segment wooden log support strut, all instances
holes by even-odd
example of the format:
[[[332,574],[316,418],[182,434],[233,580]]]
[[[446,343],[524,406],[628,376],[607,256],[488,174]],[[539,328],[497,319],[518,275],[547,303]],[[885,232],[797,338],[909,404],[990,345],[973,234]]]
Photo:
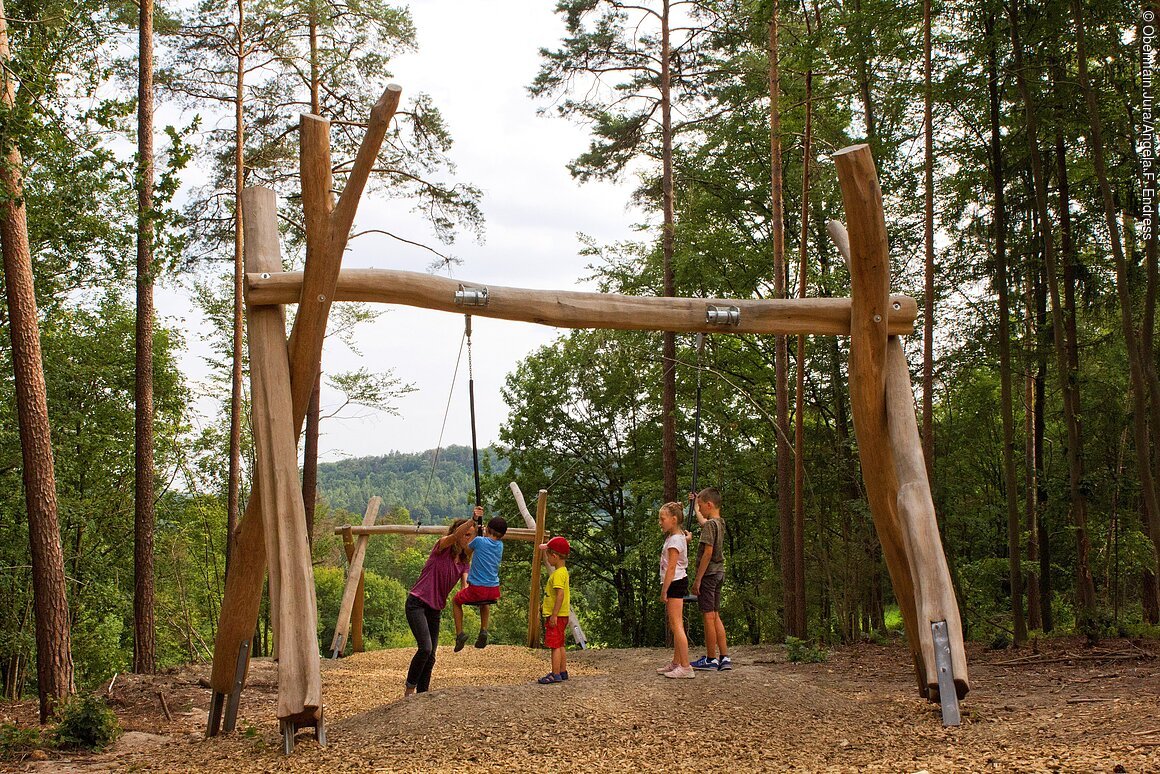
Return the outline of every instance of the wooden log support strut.
[[[886,322],[894,307],[888,302],[889,260],[880,190],[867,145],[849,147],[835,155],[850,232],[832,220],[826,228],[851,267],[852,287],[850,385],[852,411],[868,500],[904,621],[920,693],[930,700],[942,700],[945,721],[958,716],[957,701],[970,690],[959,612],[939,534],[917,426],[909,369],[898,336],[888,335]]]
[[[355,537],[380,534],[436,535],[441,536],[448,534],[446,527],[428,525],[380,524],[371,526],[340,526],[334,528],[334,534],[339,535],[348,533]],[[523,528],[508,528],[503,540],[512,540],[531,541],[537,539],[535,530]]]
[[[263,494],[261,512],[267,561],[271,618],[278,647],[279,669],[277,716],[281,719],[314,716],[321,709],[321,680],[317,641],[317,607],[297,459],[297,437],[292,424],[290,367],[285,340],[285,320],[279,307],[247,306],[247,324],[250,358],[252,421],[255,440],[256,478]],[[280,266],[275,195],[271,189],[254,188],[243,191],[243,205],[246,209],[246,243],[255,247],[245,257],[258,272]]]
[[[369,534],[360,534],[357,540],[349,564],[348,573],[340,606],[334,634],[330,648],[331,659],[338,659],[342,654],[346,644],[358,590],[362,582],[364,560]],[[373,495],[368,503],[362,523],[363,527],[373,526],[381,507],[381,498]],[[346,528],[344,534],[350,534],[350,528]]]

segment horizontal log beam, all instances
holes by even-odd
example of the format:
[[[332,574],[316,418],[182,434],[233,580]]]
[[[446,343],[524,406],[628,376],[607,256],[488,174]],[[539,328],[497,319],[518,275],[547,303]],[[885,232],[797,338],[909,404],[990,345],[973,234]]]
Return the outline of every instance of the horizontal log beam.
[[[814,298],[785,300],[664,298],[585,292],[513,288],[458,281],[421,273],[376,269],[342,269],[333,300],[399,304],[436,310],[570,328],[599,328],[685,332],[778,334],[793,335],[850,335],[851,300],[847,298]],[[302,283],[302,272],[247,274],[247,302],[252,305],[293,304],[299,300]],[[917,313],[917,302],[908,296],[892,296],[887,331],[895,336],[912,334]],[[459,286],[488,288],[488,303],[483,306],[460,306],[454,300]],[[710,305],[740,309],[738,325],[707,324],[705,315]]]
[[[384,525],[362,526],[339,526],[334,528],[334,534],[339,535],[348,532],[353,536],[362,535],[389,534],[435,535],[442,536],[447,534],[447,527],[397,524],[386,524]],[[535,530],[520,528],[509,528],[505,534],[504,539],[532,541],[535,539]]]

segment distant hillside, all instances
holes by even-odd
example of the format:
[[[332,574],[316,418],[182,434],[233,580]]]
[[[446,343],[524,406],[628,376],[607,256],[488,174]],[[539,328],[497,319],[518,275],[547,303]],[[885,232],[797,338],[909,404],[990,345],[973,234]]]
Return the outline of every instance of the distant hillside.
[[[413,519],[424,524],[439,523],[469,514],[474,501],[474,487],[471,448],[464,446],[450,446],[440,451],[438,464],[433,476],[431,470],[434,450],[417,453],[393,452],[385,456],[359,458],[319,464],[318,483],[320,494],[332,508],[340,508],[359,514],[363,513],[371,496],[378,495],[383,499],[383,512],[402,506],[409,510]],[[502,472],[508,465],[489,448],[480,451],[481,473],[489,468],[494,472]]]

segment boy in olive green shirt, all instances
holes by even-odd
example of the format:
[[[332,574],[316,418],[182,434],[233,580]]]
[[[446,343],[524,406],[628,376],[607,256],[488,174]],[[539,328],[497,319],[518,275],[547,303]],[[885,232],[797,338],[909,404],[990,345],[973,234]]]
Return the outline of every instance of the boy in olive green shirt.
[[[551,649],[551,672],[538,680],[542,684],[552,684],[568,680],[565,650],[565,635],[570,613],[570,581],[566,563],[567,557],[570,552],[570,545],[565,538],[557,536],[538,547],[545,552],[545,560],[552,569],[546,581],[541,611],[544,617],[544,642],[546,647]]]
[[[724,559],[723,555],[724,525],[720,511],[722,501],[720,493],[715,487],[707,487],[695,496],[695,510],[697,519],[701,527],[696,574],[690,592],[698,597],[698,605],[703,615],[706,646],[706,655],[690,664],[693,668],[700,671],[727,671],[732,669],[731,661],[727,653],[726,633],[720,615],[720,595],[724,577]]]

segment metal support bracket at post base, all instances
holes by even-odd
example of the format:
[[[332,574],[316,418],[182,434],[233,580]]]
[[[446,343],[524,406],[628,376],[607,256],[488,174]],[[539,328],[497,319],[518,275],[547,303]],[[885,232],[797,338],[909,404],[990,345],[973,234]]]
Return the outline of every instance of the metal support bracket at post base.
[[[938,694],[941,706],[943,726],[961,726],[961,718],[958,703],[958,697],[954,680],[948,631],[946,621],[938,621],[931,624],[935,655],[936,667],[938,671]]]
[[[279,719],[279,726],[283,740],[283,752],[287,755],[291,754],[295,746],[295,736],[298,731],[307,728],[313,728],[315,738],[320,747],[327,747],[327,741],[323,710],[319,708],[316,716],[310,716],[303,718],[285,718]]]
[[[223,731],[231,732],[235,729],[241,693],[243,687],[251,640],[244,640],[240,645],[235,670],[235,674],[232,690],[227,695],[215,690],[212,694],[206,733],[207,738],[216,736]]]
[[[335,660],[340,658],[345,648],[345,638],[342,634],[336,635],[336,641],[335,646],[331,653],[331,659]]]

